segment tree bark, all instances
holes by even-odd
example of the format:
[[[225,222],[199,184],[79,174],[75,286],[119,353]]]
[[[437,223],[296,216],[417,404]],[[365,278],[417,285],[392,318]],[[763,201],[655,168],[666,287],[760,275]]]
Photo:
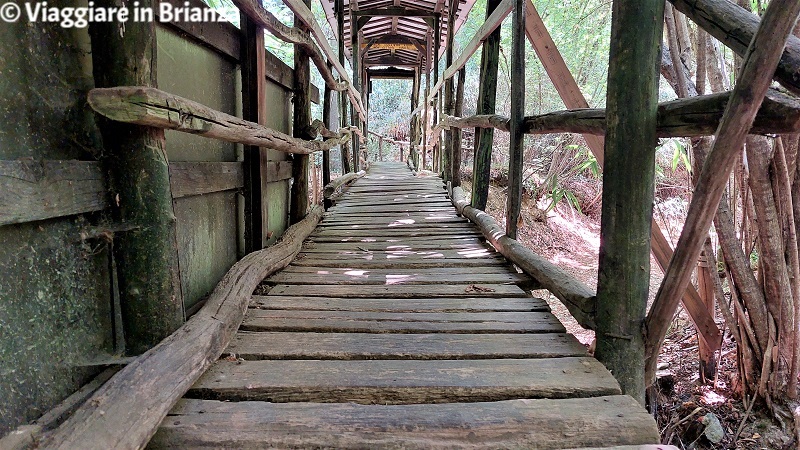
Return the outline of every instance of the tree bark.
[[[109,174],[111,209],[114,220],[132,226],[132,230],[115,236],[114,252],[119,280],[119,290],[127,355],[138,355],[148,350],[183,324],[185,319],[177,248],[176,223],[173,207],[163,129],[126,124],[102,119],[100,127],[104,142],[103,162]],[[157,86],[156,35],[155,24],[150,22],[128,23],[91,23],[92,61],[95,85],[102,88],[124,85]],[[98,0],[97,7],[117,7],[114,0]],[[152,7],[156,2],[143,0],[140,7]]]
[[[680,298],[689,283],[691,265],[697,258],[730,174],[749,130],[771,82],[771,70],[764,69],[775,67],[780,59],[784,45],[800,13],[800,3],[790,0],[774,0],[770,4],[745,58],[739,81],[734,90],[719,128],[714,145],[705,163],[687,215],[686,222],[671,262],[647,319],[648,344],[647,355],[647,380],[653,380],[658,352]]]
[[[499,62],[499,53],[501,37],[501,25],[484,41],[481,58],[478,103],[476,109],[476,115],[494,114],[496,105],[497,78]],[[491,155],[493,147],[494,130],[490,128],[484,129],[475,128],[475,135],[471,203],[476,209],[485,210],[488,198],[491,164]],[[486,19],[490,16],[501,2],[501,0],[487,0],[486,9]]]
[[[657,108],[658,104],[659,54],[663,31],[664,3],[657,0],[615,0],[613,4],[611,46],[607,101],[608,126],[605,143],[605,160],[598,287],[597,334],[596,357],[610,369],[620,383],[622,390],[644,404],[645,397],[644,357],[645,349],[643,322],[648,298],[650,266],[650,244],[654,187]],[[638,167],[637,171],[631,171],[629,167]]]
[[[309,54],[305,48],[299,45],[294,46],[294,88],[293,137],[304,139],[312,139],[317,136],[308,136],[307,128],[311,123],[310,69]],[[289,224],[299,223],[305,217],[309,207],[309,177],[310,159],[308,155],[294,154],[292,169],[293,183],[291,189]],[[295,16],[295,27],[308,37],[309,29],[299,17]],[[310,0],[304,0],[305,4],[310,7]]]

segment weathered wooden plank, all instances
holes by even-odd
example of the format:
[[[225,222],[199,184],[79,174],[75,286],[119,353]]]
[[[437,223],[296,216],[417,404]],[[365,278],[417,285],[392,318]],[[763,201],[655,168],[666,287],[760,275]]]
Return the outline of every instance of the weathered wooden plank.
[[[302,285],[306,284],[327,285],[385,285],[394,286],[439,284],[444,282],[451,284],[500,283],[523,283],[531,279],[527,275],[506,273],[474,273],[480,270],[461,270],[462,273],[445,275],[425,272],[421,273],[376,273],[370,270],[360,269],[352,269],[343,274],[295,273],[280,272],[264,280],[267,283]]]
[[[319,231],[321,235],[340,235],[345,236],[353,232],[366,232],[372,235],[388,232],[404,235],[412,236],[418,232],[443,234],[450,233],[468,233],[475,230],[472,224],[463,221],[454,223],[410,223],[404,219],[399,218],[388,224],[371,224],[367,223],[357,224],[329,224],[318,227]]]
[[[351,225],[374,225],[386,227],[394,225],[410,225],[415,223],[422,224],[461,223],[463,224],[469,222],[462,217],[458,217],[455,213],[451,214],[443,214],[439,213],[428,215],[422,214],[422,215],[406,213],[399,215],[385,215],[366,217],[358,215],[354,215],[344,216],[340,214],[327,217],[320,223],[320,227]]]
[[[551,310],[546,302],[538,298],[514,298],[502,299],[494,298],[490,299],[480,298],[439,298],[405,299],[400,300],[389,298],[378,299],[318,298],[292,297],[272,295],[268,296],[253,296],[249,306],[256,309],[334,311],[389,312],[426,312],[430,313],[477,312],[486,312],[490,311],[501,312],[542,312]]]
[[[405,313],[383,312],[332,311],[277,310],[250,309],[240,329],[250,331],[294,331],[317,332],[407,333],[561,333],[565,331],[563,326],[550,312],[498,312],[454,313]]]
[[[329,256],[329,259],[321,259],[313,256],[303,255],[292,263],[296,266],[317,266],[324,265],[331,268],[406,269],[419,269],[443,267],[462,268],[495,267],[503,267],[507,265],[507,261],[502,258],[485,259],[451,258],[440,257],[403,259],[388,259],[384,257],[369,255],[345,255],[333,254],[332,258],[330,254],[326,255],[313,254],[319,256]]]
[[[423,238],[430,238],[433,229],[418,228],[402,229],[392,229],[388,228],[379,231],[375,230],[340,230],[320,229],[316,230],[314,234],[309,237],[314,240],[320,238],[364,238],[375,239],[372,237],[379,233],[383,238],[399,237],[408,238],[414,237]],[[440,228],[435,230],[436,234],[443,237],[448,236],[462,236],[479,238],[481,235],[477,230],[466,228],[455,229],[449,228]]]
[[[543,334],[413,334],[325,333],[303,333],[281,332],[276,333],[254,332],[239,332],[225,351],[247,361],[264,360],[428,360],[517,359],[576,357],[586,356],[587,350],[573,335],[563,333]]]
[[[338,268],[314,266],[300,266],[290,265],[280,272],[274,275],[287,274],[320,275],[331,275],[362,276],[371,275],[384,277],[393,275],[402,276],[421,276],[428,275],[443,276],[464,275],[464,269],[445,267],[437,267],[424,270],[414,269],[384,269],[378,268],[362,270],[353,270],[349,268]],[[478,274],[487,274],[518,275],[517,271],[513,269],[508,265],[502,266],[494,266],[480,267],[469,271],[467,275]],[[448,279],[446,280],[450,284],[454,284]]]
[[[337,239],[330,242],[318,241],[307,241],[304,245],[304,251],[311,252],[323,252],[327,253],[344,251],[357,253],[386,252],[393,256],[428,256],[432,257],[439,256],[434,250],[458,250],[471,253],[461,253],[466,257],[476,257],[485,254],[483,251],[494,253],[481,239],[473,236],[449,236],[435,242],[420,238],[394,237],[354,239]],[[481,253],[472,253],[474,250]],[[408,252],[417,252],[412,254]]]
[[[287,180],[292,178],[292,161],[270,161],[265,164],[266,170],[266,181],[271,182]]]
[[[267,249],[250,254],[235,264],[213,291],[203,308],[175,332],[116,374],[105,384],[63,424],[45,437],[41,444],[42,448],[142,448],[154,434],[159,424],[174,404],[222,352],[241,323],[253,291],[263,277],[287,265],[299,250],[303,239],[317,223],[322,213],[321,208],[314,208],[305,221],[288,229],[279,243]],[[131,386],[135,387],[137,395],[131,395]]]
[[[242,162],[174,162],[169,164],[170,182],[173,198],[179,198],[242,188],[244,183]]]
[[[653,443],[659,440],[658,428],[651,416],[629,396],[610,396],[581,399],[561,399],[514,400],[501,402],[461,404],[408,405],[300,404],[267,404],[260,402],[223,402],[204,400],[182,400],[163,423],[150,445],[153,449],[182,447],[203,448],[237,447],[350,448],[354,447],[427,449],[432,448],[531,448],[553,450],[568,447],[583,447]]]
[[[526,293],[516,285],[492,284],[480,284],[472,286],[442,284],[431,286],[343,286],[284,285],[277,285],[269,292],[273,295],[306,296],[317,297],[387,298],[405,298],[426,297],[430,298],[447,297],[472,297],[476,296],[489,297],[527,297]]]
[[[96,112],[110,119],[121,122],[176,130],[230,142],[263,147],[288,153],[307,154],[331,149],[350,137],[320,141],[307,141],[289,136],[273,129],[214,110],[196,102],[149,87],[115,87],[91,89],[88,96],[89,103]]]
[[[609,372],[595,358],[581,357],[529,359],[394,361],[390,360],[360,361],[311,360],[305,361],[256,361],[234,362],[219,360],[198,380],[188,393],[190,397],[221,400],[243,401],[256,400],[275,402],[349,402],[365,404],[396,404],[497,401],[521,398],[547,398],[588,397],[620,394],[619,386]]]
[[[99,163],[87,161],[21,161],[0,161],[0,225],[28,222],[101,210],[106,207],[106,188],[105,175]]]

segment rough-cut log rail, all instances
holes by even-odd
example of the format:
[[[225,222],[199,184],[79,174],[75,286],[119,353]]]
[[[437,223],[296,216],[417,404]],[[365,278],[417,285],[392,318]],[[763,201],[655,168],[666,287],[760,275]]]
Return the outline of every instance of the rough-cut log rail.
[[[497,250],[556,296],[568,309],[581,326],[590,329],[595,329],[596,294],[577,279],[514,240],[505,235],[504,231],[489,214],[471,207],[462,189],[458,187],[453,189],[452,200],[453,204],[460,213],[474,222]]]
[[[252,20],[258,25],[263,27],[278,38],[288,43],[298,45],[304,48],[308,53],[329,88],[336,91],[342,91],[347,90],[349,86],[347,82],[338,82],[328,68],[326,60],[318,47],[311,38],[297,29],[285,25],[271,13],[262,6],[253,0],[233,0],[233,3]]]
[[[321,207],[315,207],[303,221],[289,228],[279,243],[269,248],[249,254],[233,266],[217,286],[201,310],[174,333],[116,374],[65,422],[43,439],[42,448],[143,448],[155,432],[159,424],[175,403],[222,353],[243,320],[252,292],[265,276],[288,265],[299,251],[303,241],[314,228],[322,215]]]
[[[659,137],[694,137],[709,136],[715,133],[731,95],[730,92],[719,93],[659,103],[658,112],[657,133]],[[525,118],[523,131],[527,134],[574,133],[602,135],[606,132],[606,109],[577,109],[554,112]],[[792,134],[800,131],[800,101],[772,89],[768,93],[749,132],[753,134]],[[462,118],[447,116],[433,129],[446,129],[450,127],[467,128],[493,128],[508,132],[509,118],[498,115],[479,115]]]
[[[734,2],[726,0],[670,0],[674,7],[687,16],[702,28],[736,53],[740,57],[744,56],[760,24],[759,17],[740,7]],[[800,38],[790,35],[775,73],[775,78],[784,86],[796,94],[800,94]]]
[[[325,216],[294,261],[286,269],[264,280],[227,352],[192,387],[162,423],[149,448],[329,447],[420,448],[508,447],[575,448],[649,444],[659,439],[654,421],[632,398],[620,395],[616,381],[559,322],[542,299],[531,298],[519,285],[530,276],[519,273],[482,239],[474,224],[456,214],[437,176],[413,176],[403,163],[374,163],[365,177],[357,179]],[[446,232],[457,227],[464,238],[454,238]]]
[[[326,199],[331,199],[338,190],[343,187],[357,179],[362,177],[366,175],[366,172],[362,170],[356,173],[351,172],[343,175],[333,180],[327,185],[323,188],[323,194]]]
[[[175,130],[230,142],[269,148],[278,151],[297,154],[307,154],[331,149],[350,140],[349,134],[336,139],[330,139],[322,141],[305,141],[258,124],[241,119],[212,109],[196,102],[149,87],[118,87],[93,89],[89,93],[88,102],[97,113],[116,121]]]

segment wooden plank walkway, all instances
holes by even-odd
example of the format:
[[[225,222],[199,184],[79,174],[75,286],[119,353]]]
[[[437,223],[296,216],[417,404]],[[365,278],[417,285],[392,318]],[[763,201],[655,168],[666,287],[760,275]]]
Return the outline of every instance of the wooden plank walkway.
[[[531,297],[520,287],[533,284],[485,244],[479,231],[454,211],[438,177],[414,177],[403,164],[378,163],[331,208],[291,266],[265,280],[266,295],[254,296],[245,319],[227,352],[232,355],[219,360],[193,387],[166,418],[149,446],[153,448],[245,447],[383,448],[480,447],[572,448],[653,444],[659,442],[655,421],[630,397],[621,395],[617,382],[554,317],[544,301]]]

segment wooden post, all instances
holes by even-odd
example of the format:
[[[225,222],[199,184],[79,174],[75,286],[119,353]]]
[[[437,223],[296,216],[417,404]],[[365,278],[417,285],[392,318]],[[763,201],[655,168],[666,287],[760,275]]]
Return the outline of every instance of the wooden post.
[[[344,13],[343,0],[335,0],[335,12],[337,21],[338,43],[338,57],[340,65],[344,65],[346,57],[345,54],[344,31]],[[340,92],[340,115],[341,127],[344,128],[348,126],[348,104],[349,100],[346,91]],[[342,175],[351,171],[349,160],[348,145],[341,145],[341,153]]]
[[[378,159],[379,161],[383,161],[383,137],[379,135]]]
[[[108,171],[112,214],[115,221],[129,225],[135,229],[115,235],[114,249],[119,279],[119,290],[127,354],[134,355],[145,352],[181,326],[184,321],[184,309],[180,279],[175,221],[169,177],[164,133],[162,129],[126,124],[100,119],[99,123],[104,142],[103,162]],[[122,33],[122,24],[115,22],[91,24],[93,71],[96,87],[107,87],[132,85],[157,87],[156,40],[155,24],[151,22],[127,23]],[[98,0],[97,5],[101,7],[116,6],[113,0]],[[152,7],[155,2],[144,0],[141,7]]]
[[[456,128],[452,130],[452,173],[451,177],[452,187],[459,187],[461,183],[462,147],[462,128]],[[466,77],[466,67],[462,67],[458,73],[458,86],[456,91],[455,100],[454,114],[460,118],[463,114],[464,92]]]
[[[425,75],[425,88],[424,92],[425,94],[423,100],[424,102],[422,114],[423,118],[422,123],[422,162],[421,169],[427,169],[427,159],[428,127],[429,119],[428,114],[429,112],[428,95],[430,88],[430,73],[426,68]],[[429,63],[427,67],[430,67]]]
[[[310,70],[310,63],[309,56],[305,49],[295,44],[294,49],[294,102],[293,125],[293,136],[299,138],[312,139],[317,136],[308,136],[307,128],[311,122]],[[309,206],[309,198],[308,194],[309,184],[309,171],[310,159],[309,155],[301,155],[295,154],[292,167],[293,181],[291,192],[290,217],[290,224],[299,223],[305,216]],[[294,26],[306,34],[309,30],[299,18],[295,17]],[[304,0],[305,4],[310,7],[310,0]]]
[[[239,14],[242,32],[240,40],[243,119],[260,124],[266,124],[265,81],[265,62],[264,29],[258,26],[244,14]],[[266,174],[263,170],[268,160],[268,150],[253,146],[244,146],[244,219],[245,253],[250,253],[261,249],[267,244],[268,202],[262,200],[266,195]]]
[[[330,130],[333,129],[332,116],[332,111],[333,91],[326,85],[324,92],[323,103],[323,120],[324,126]],[[323,151],[322,174],[322,186],[326,186],[331,182],[330,163],[330,150]],[[323,199],[323,205],[326,210],[331,206],[331,202],[327,199]],[[329,70],[332,70],[332,65],[328,63]]]
[[[409,139],[410,143],[409,148],[409,158],[416,169],[419,170],[419,157],[417,147],[418,147],[419,135],[418,129],[419,120],[418,116],[413,116],[411,120],[409,132]],[[412,81],[411,104],[411,110],[413,111],[419,106],[420,72],[415,69],[414,77]]]
[[[455,130],[449,129],[444,131],[444,140],[441,149],[442,173],[442,177],[445,182],[452,180],[453,166],[452,168],[453,148],[453,134]],[[449,67],[453,64],[454,58],[454,34],[455,18],[459,0],[450,0],[448,8],[448,28],[446,44],[445,67]],[[451,116],[454,115],[455,106],[454,83],[454,79],[451,77],[444,80],[444,93],[443,104],[444,114]]]
[[[435,28],[433,50],[434,56],[433,60],[434,64],[434,74],[433,85],[437,86],[439,78],[439,66],[441,35],[441,19],[438,15],[434,20]],[[438,138],[442,131],[437,131],[437,135],[433,138],[436,142],[432,151],[432,168],[434,172],[439,172],[441,163],[440,156],[441,140]],[[437,124],[440,116],[441,96],[439,92],[436,92],[433,108],[433,123]]]
[[[499,53],[501,38],[501,27],[497,27],[493,33],[487,38],[482,47],[478,102],[475,114],[495,114],[497,79],[499,61]],[[490,179],[491,157],[493,146],[494,128],[476,128],[475,133],[473,171],[473,182],[471,198],[472,206],[480,210],[485,210],[488,198]],[[502,0],[487,0],[486,16],[487,20]]]
[[[697,272],[698,292],[708,310],[709,314],[713,316],[715,309],[715,288],[710,276],[718,276],[715,262],[712,255],[707,254],[703,251],[697,266]],[[698,338],[699,366],[699,375],[702,383],[708,383],[713,381],[716,374],[716,362],[714,350],[707,345],[704,340]],[[707,240],[707,244],[706,248],[710,248],[710,240]]]
[[[357,17],[351,14],[351,38],[352,56],[351,60],[352,64],[353,86],[356,90],[360,90],[360,49],[359,30]],[[359,160],[360,140],[355,136],[351,143],[352,147],[352,172],[359,172]],[[362,127],[361,121],[356,108],[351,108],[351,123],[361,129]]]
[[[515,0],[512,21],[511,77],[511,114],[509,128],[510,132],[509,159],[509,176],[508,198],[506,220],[506,233],[511,239],[516,239],[522,199],[522,176],[524,145],[523,121],[524,117],[525,89],[525,0]]]
[[[664,2],[659,0],[614,0],[612,16],[612,32],[608,81],[607,110],[608,123],[605,141],[605,162],[598,285],[597,338],[596,356],[617,378],[624,393],[632,396],[644,405],[645,397],[643,320],[645,316],[650,276],[650,241],[653,206],[660,47],[663,27]]]

